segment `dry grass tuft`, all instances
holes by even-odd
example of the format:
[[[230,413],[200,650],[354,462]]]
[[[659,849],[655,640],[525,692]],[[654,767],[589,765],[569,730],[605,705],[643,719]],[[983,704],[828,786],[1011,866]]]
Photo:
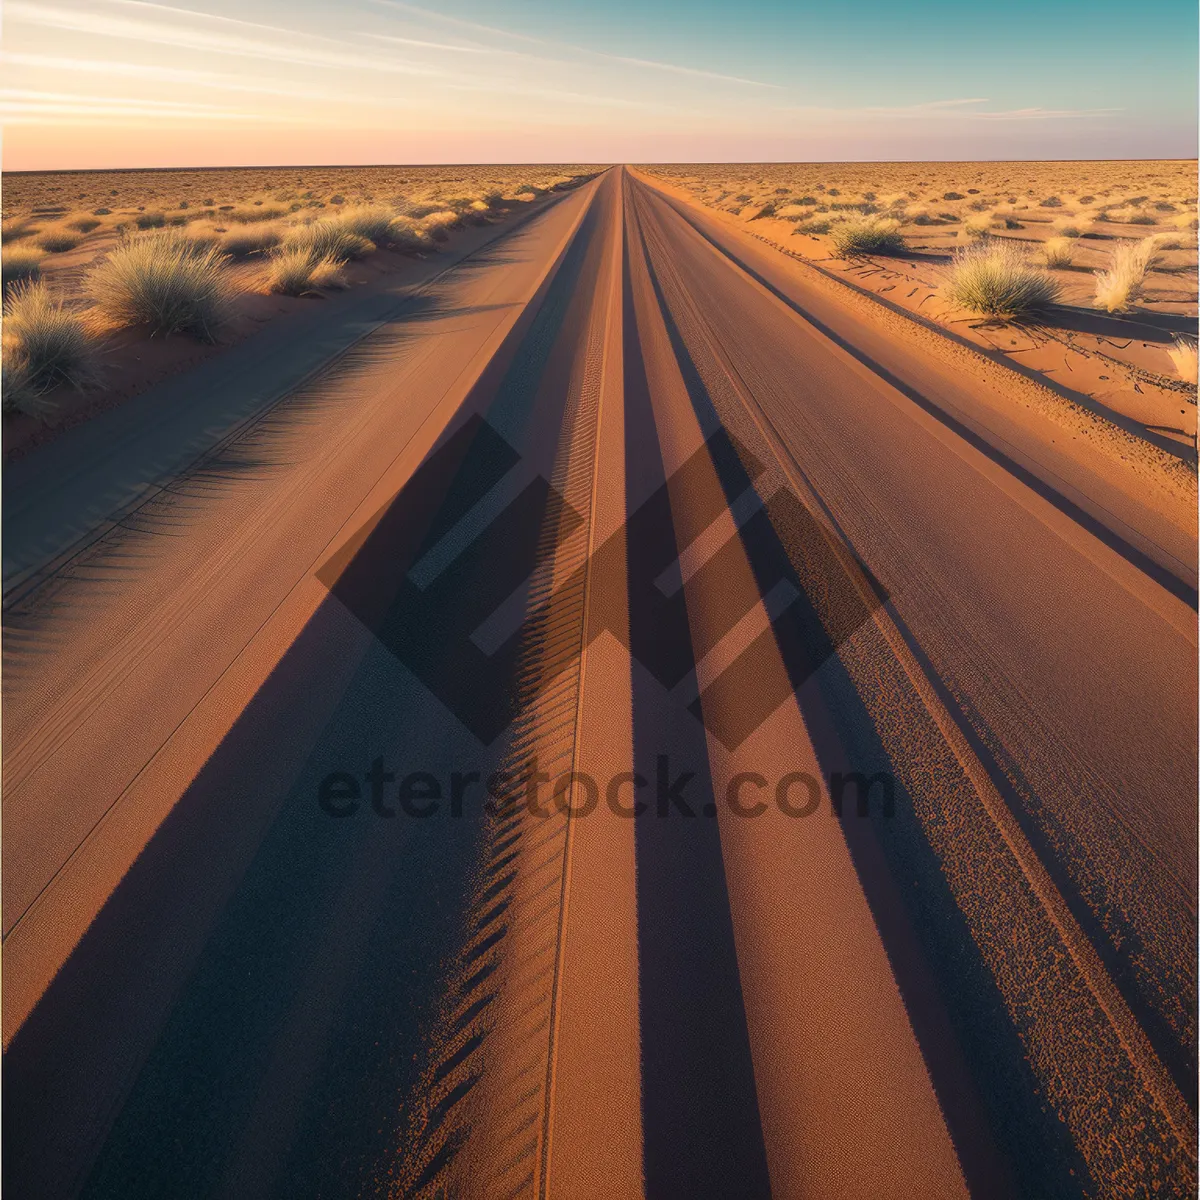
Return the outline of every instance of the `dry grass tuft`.
[[[365,205],[343,210],[339,215],[338,219],[346,230],[378,246],[389,244],[393,221],[396,214],[390,209],[380,206]]]
[[[281,244],[283,234],[277,225],[264,224],[244,229],[231,231],[222,236],[219,243],[221,251],[235,259],[243,259],[266,252]]]
[[[5,250],[0,258],[0,280],[5,291],[12,284],[24,281],[34,281],[40,278],[42,261],[46,255],[43,251],[31,246],[15,246]]]
[[[390,223],[387,238],[389,244],[402,251],[415,252],[430,249],[433,243],[431,235],[412,218],[404,216],[395,216]]]
[[[198,245],[184,234],[166,232],[125,241],[88,273],[83,288],[104,315],[120,325],[147,325],[152,333],[188,332],[205,340],[213,340],[216,328],[226,319],[233,289],[225,269],[228,259],[215,248]]]
[[[53,253],[59,253],[69,251],[76,248],[82,240],[78,235],[64,229],[54,229],[46,232],[38,238],[37,243],[43,250]]]
[[[1049,238],[1042,246],[1042,252],[1046,266],[1052,268],[1065,268],[1071,265],[1075,248],[1075,240],[1067,235]]]
[[[4,406],[6,411],[20,411],[52,387],[64,383],[79,387],[91,381],[94,376],[92,337],[81,318],[52,296],[44,282],[27,280],[13,285],[5,296],[3,337],[4,381]]]
[[[1198,377],[1198,350],[1197,341],[1183,337],[1177,337],[1167,352],[1180,379],[1193,385],[1197,385]]]
[[[894,218],[866,217],[841,221],[832,227],[831,234],[835,256],[842,258],[852,258],[870,254],[899,254],[905,251],[905,242],[899,232],[900,222]]]
[[[1158,248],[1155,238],[1151,237],[1135,243],[1124,243],[1113,249],[1108,269],[1097,273],[1095,277],[1095,298],[1097,307],[1109,312],[1127,311],[1142,295],[1146,276],[1154,261]]]
[[[82,234],[87,234],[100,226],[103,223],[95,217],[84,216],[68,222],[68,228],[76,231]]]
[[[963,223],[962,233],[965,238],[976,240],[988,237],[995,219],[993,214],[985,211],[966,218]]]
[[[1043,271],[1030,264],[1019,248],[1006,241],[986,241],[957,251],[946,290],[948,298],[963,309],[1004,318],[1018,317],[1036,312],[1053,304],[1059,296],[1059,285]]]
[[[271,292],[295,296],[300,296],[323,287],[340,287],[345,285],[341,261],[331,256],[321,256],[309,248],[298,246],[283,248],[271,257],[266,274],[266,283]]]
[[[310,224],[293,227],[284,235],[283,244],[287,249],[308,251],[314,260],[329,258],[339,263],[363,257],[376,249],[373,243],[347,227],[340,218],[317,220]]]

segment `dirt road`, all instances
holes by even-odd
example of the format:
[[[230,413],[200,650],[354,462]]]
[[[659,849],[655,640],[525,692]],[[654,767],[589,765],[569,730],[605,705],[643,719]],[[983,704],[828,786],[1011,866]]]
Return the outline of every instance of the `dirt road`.
[[[118,416],[30,454],[6,496],[4,1183],[14,1196],[1049,1197],[1187,1195],[1195,1188],[1196,556],[1192,480],[1070,430],[1011,398],[1003,376],[959,370],[828,282],[617,167],[372,316],[328,365],[297,382],[283,346],[214,389],[180,382],[201,411],[161,409],[150,431]],[[71,503],[50,498],[54,479],[71,479]]]

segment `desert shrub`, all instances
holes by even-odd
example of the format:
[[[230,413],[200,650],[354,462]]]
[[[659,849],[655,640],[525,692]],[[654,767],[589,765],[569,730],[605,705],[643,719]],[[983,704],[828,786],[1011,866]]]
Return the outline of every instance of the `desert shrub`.
[[[325,287],[341,287],[345,283],[342,271],[343,261],[328,255],[321,255],[310,248],[302,246],[285,247],[272,255],[267,268],[266,279],[269,290],[276,293],[297,296]]]
[[[161,228],[165,225],[166,220],[165,213],[153,211],[151,212],[142,212],[135,219],[135,223],[138,229],[144,230],[148,229]]]
[[[1067,238],[1078,238],[1084,236],[1092,227],[1093,221],[1088,217],[1081,215],[1076,217],[1063,217],[1054,221],[1052,227],[1058,235]]]
[[[38,244],[43,250],[53,253],[62,253],[76,248],[81,240],[78,235],[64,229],[54,229],[42,234],[38,239]]]
[[[125,241],[87,274],[83,287],[103,314],[121,325],[147,325],[152,333],[187,332],[211,341],[215,330],[228,315],[233,289],[225,270],[228,259],[215,248],[197,247],[190,238],[170,231]]]
[[[1130,308],[1140,297],[1144,288],[1145,278],[1153,262],[1157,248],[1152,237],[1138,242],[1118,245],[1112,252],[1108,269],[1095,274],[1095,300],[1098,307],[1110,312],[1124,311]]]
[[[1053,195],[1043,199],[1040,203],[1041,207],[1053,208],[1062,207],[1062,200],[1057,196]]]
[[[966,218],[963,223],[962,233],[965,239],[977,240],[988,236],[992,226],[994,218],[991,213],[983,212]]]
[[[26,222],[18,220],[13,220],[0,227],[0,243],[6,244],[37,234],[41,229],[37,226],[31,225]]]
[[[1127,217],[1125,223],[1133,225],[1155,225],[1158,223],[1157,218],[1152,214],[1145,212],[1136,212]]]
[[[377,245],[386,245],[389,239],[392,222],[396,214],[390,209],[380,206],[361,206],[344,210],[338,218],[346,229],[362,238]]]
[[[28,280],[14,284],[7,292],[4,302],[3,355],[6,367],[6,406],[8,387],[13,388],[16,407],[61,383],[81,386],[91,380],[94,370],[91,334],[79,315],[67,309],[51,295],[44,282]]]
[[[972,245],[956,252],[946,288],[947,297],[961,308],[980,313],[1007,318],[1023,316],[1045,308],[1057,301],[1059,290],[1057,283],[1043,271],[1031,265],[1021,250],[1007,241],[997,240]]]
[[[1182,232],[1169,232],[1165,231],[1151,235],[1147,240],[1152,241],[1158,250],[1168,250],[1183,249],[1191,246],[1191,240]]]
[[[340,194],[335,194],[329,198],[329,203],[333,205],[339,206],[345,203],[345,197]],[[310,194],[307,198],[311,198]]]
[[[1183,337],[1177,337],[1167,352],[1176,371],[1181,380],[1196,385],[1198,380],[1198,350],[1196,341]]]
[[[814,217],[797,223],[793,231],[794,234],[828,234],[832,228],[833,222],[828,219]]]
[[[102,223],[101,221],[92,217],[82,217],[68,223],[68,228],[83,234],[86,234],[99,227]]]
[[[899,232],[900,224],[896,219],[869,216],[859,219],[851,219],[839,222],[831,230],[834,253],[839,258],[851,258],[869,254],[895,254],[904,252],[905,243]]]
[[[308,251],[315,260],[328,259],[340,262],[361,258],[374,250],[374,243],[349,229],[340,219],[330,218],[290,228],[282,241],[287,249]]]
[[[432,237],[413,218],[399,215],[392,218],[387,235],[387,243],[398,249],[413,252],[427,249],[432,246]]]
[[[273,221],[285,215],[285,209],[273,206],[264,206],[261,201],[249,206],[234,206],[229,211],[229,219],[242,223],[251,223]]]
[[[267,224],[227,232],[220,240],[220,250],[234,259],[244,259],[253,255],[263,253],[279,245],[283,237],[278,226]]]
[[[448,236],[448,231],[459,226],[461,222],[458,214],[450,210],[439,210],[427,214],[421,220],[421,226],[435,241],[445,241]]]
[[[97,217],[111,215],[112,210],[105,207],[99,207],[99,208],[92,210],[92,215]]]
[[[1042,245],[1042,251],[1045,263],[1049,268],[1064,268],[1070,266],[1072,261],[1075,247],[1074,239],[1068,236],[1057,236],[1049,239]]]
[[[10,285],[23,281],[33,281],[40,278],[42,260],[45,256],[42,250],[30,246],[8,248],[0,258],[0,274],[5,292]]]
[[[948,201],[955,201],[965,199],[964,195],[953,191],[944,192],[942,199]]]

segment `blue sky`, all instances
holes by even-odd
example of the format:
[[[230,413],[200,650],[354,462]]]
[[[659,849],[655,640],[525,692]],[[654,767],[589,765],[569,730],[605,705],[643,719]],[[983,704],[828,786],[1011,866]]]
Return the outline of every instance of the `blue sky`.
[[[973,5],[932,0],[817,4],[776,0],[609,0],[606,4],[540,0],[430,0],[419,6],[401,0],[6,0],[2,48],[6,168],[349,162],[836,160],[861,159],[1191,157],[1196,148],[1196,5],[1170,0],[1146,11],[1112,3]]]

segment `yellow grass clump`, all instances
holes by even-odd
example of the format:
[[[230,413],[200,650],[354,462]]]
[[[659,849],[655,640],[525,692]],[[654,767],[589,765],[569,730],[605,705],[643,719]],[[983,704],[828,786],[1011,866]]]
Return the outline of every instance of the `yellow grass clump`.
[[[1135,243],[1124,243],[1116,247],[1112,252],[1108,269],[1095,274],[1095,299],[1097,307],[1109,312],[1117,312],[1129,310],[1142,295],[1146,276],[1154,261],[1158,247],[1155,239],[1151,237]]]
[[[183,233],[171,231],[126,240],[88,273],[83,287],[102,314],[119,325],[148,325],[151,334],[190,333],[205,340],[213,340],[216,328],[226,319],[234,290],[225,269],[229,259],[215,248],[196,244]]]
[[[314,261],[328,258],[340,263],[363,257],[375,249],[374,243],[352,230],[339,218],[329,218],[294,227],[287,232],[283,240],[284,248],[291,250],[304,250],[310,253]]]
[[[266,283],[271,292],[295,296],[313,292],[323,287],[344,287],[343,262],[331,255],[322,255],[307,246],[285,246],[270,258],[266,273]]]
[[[899,254],[905,250],[904,238],[899,233],[900,223],[897,219],[872,216],[840,221],[830,229],[834,253],[839,258],[854,258],[869,254]]]
[[[1059,285],[1045,272],[1030,264],[1021,249],[1009,242],[991,239],[956,252],[946,291],[947,297],[958,306],[971,311],[1003,318],[1021,317],[1048,307],[1058,299]]]
[[[1197,385],[1198,377],[1198,349],[1196,340],[1181,337],[1177,337],[1167,352],[1180,379],[1193,385]]]
[[[1075,248],[1075,240],[1069,236],[1058,236],[1048,239],[1042,246],[1042,252],[1046,266],[1052,268],[1063,268],[1071,266]]]
[[[45,257],[45,252],[33,246],[13,246],[5,249],[0,257],[0,274],[3,288],[7,290],[10,285],[22,281],[32,281],[40,278],[42,261]]]
[[[44,392],[61,383],[82,386],[92,379],[94,371],[91,334],[79,315],[67,309],[50,292],[44,282],[27,280],[13,284],[5,296],[3,333],[4,405],[6,411],[21,411]]]

